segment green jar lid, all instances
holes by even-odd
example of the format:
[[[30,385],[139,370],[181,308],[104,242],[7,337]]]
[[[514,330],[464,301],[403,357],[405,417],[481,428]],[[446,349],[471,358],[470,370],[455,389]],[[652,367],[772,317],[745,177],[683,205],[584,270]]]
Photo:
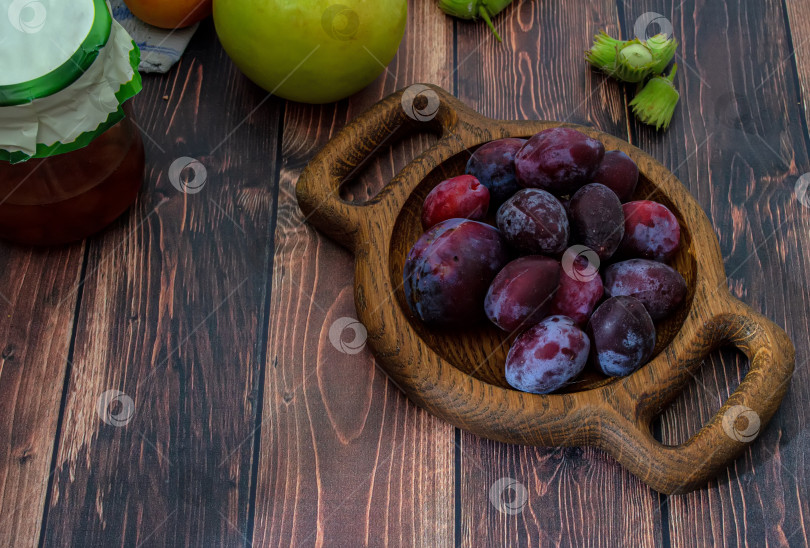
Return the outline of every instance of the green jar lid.
[[[83,147],[123,118],[122,104],[141,90],[141,80],[137,70],[140,52],[128,34],[112,17],[105,0],[0,0],[0,161],[18,162],[60,154]]]
[[[109,39],[112,22],[112,17],[104,0],[74,0],[55,2],[44,2],[40,0],[0,0],[0,60],[0,106],[9,106],[21,104],[56,93],[76,81],[92,64]]]

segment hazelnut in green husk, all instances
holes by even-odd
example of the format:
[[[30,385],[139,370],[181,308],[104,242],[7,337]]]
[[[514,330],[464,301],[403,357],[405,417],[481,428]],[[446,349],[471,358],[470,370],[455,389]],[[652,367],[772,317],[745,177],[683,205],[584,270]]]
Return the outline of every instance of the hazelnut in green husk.
[[[637,83],[642,81],[652,73],[652,69],[655,65],[655,61],[651,51],[642,43],[637,39],[629,42],[618,51],[613,75],[617,78],[626,82],[633,83]]]
[[[658,129],[666,130],[669,126],[676,106],[679,100],[679,93],[675,88],[673,83],[677,68],[676,63],[668,76],[655,76],[640,90],[630,104],[634,114],[643,123],[654,126]]]
[[[648,76],[662,73],[673,58],[677,47],[677,41],[673,38],[669,38],[664,34],[659,34],[643,42],[637,39],[626,41],[614,39],[602,31],[595,36],[593,47],[586,54],[586,60],[595,67],[620,80],[631,83],[637,83],[643,81]]]
[[[613,38],[603,31],[602,31],[594,37],[594,43],[590,50],[586,53],[586,59],[591,65],[608,73],[612,73],[616,63],[616,57],[619,50],[625,46],[628,42]]]
[[[502,41],[493,24],[491,18],[505,9],[514,0],[439,0],[439,8],[447,14],[458,18],[470,20],[476,20],[480,17],[485,21],[496,37],[498,41]]]
[[[662,74],[674,57],[678,43],[675,38],[669,38],[664,34],[657,34],[644,42],[645,46],[649,49],[653,56],[655,63],[652,69],[652,74]]]
[[[637,39],[626,41],[615,39],[603,31],[595,36],[593,46],[586,54],[586,59],[591,65],[624,82],[642,84],[649,76],[653,77],[638,92],[636,97],[629,104],[636,116],[644,123],[653,125],[658,129],[668,129],[674,110],[679,100],[679,94],[673,84],[677,68],[676,63],[668,76],[661,75],[674,57],[678,43],[676,39],[660,33],[644,41]]]

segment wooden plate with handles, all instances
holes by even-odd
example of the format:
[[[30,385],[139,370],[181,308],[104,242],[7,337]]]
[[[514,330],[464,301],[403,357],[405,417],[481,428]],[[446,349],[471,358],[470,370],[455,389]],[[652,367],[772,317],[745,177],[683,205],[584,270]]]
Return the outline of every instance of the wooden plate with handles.
[[[382,367],[415,403],[456,426],[487,438],[510,443],[546,446],[594,446],[604,450],[651,487],[663,493],[685,493],[707,483],[736,458],[771,417],[784,397],[794,366],[794,348],[783,330],[729,294],[717,238],[704,212],[676,177],[650,156],[621,139],[587,128],[547,121],[497,121],[482,117],[439,87],[418,84],[387,97],[347,126],[319,152],[299,177],[296,196],[307,221],[355,253],[355,301],[359,320],[368,328],[368,344]],[[410,313],[403,292],[402,273],[406,255],[421,233],[420,215],[423,198],[439,181],[463,173],[471,151],[485,142],[505,137],[528,137],[546,128],[571,126],[602,141],[607,150],[618,149],[628,154],[638,165],[642,176],[634,199],[648,198],[664,203],[676,214],[682,227],[681,249],[671,264],[683,275],[689,288],[686,301],[677,315],[656,324],[658,338],[655,357],[638,371],[625,378],[585,378],[560,394],[536,395],[513,390],[505,381],[504,362],[511,340],[494,327],[485,326],[462,333],[429,331]],[[651,421],[688,383],[708,353],[725,343],[738,347],[750,360],[750,371],[715,416],[684,444],[672,446],[659,443],[650,432]],[[364,204],[348,203],[340,198],[339,185],[394,135],[433,131],[440,139],[398,173],[375,198]]]

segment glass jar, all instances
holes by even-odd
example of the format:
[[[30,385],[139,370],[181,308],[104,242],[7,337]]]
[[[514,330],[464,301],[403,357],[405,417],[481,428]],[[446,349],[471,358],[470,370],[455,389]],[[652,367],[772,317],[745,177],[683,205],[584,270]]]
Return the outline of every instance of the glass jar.
[[[0,238],[18,243],[36,245],[53,245],[81,240],[103,229],[126,211],[135,200],[143,181],[145,168],[144,149],[139,131],[130,119],[126,117],[92,141],[89,145],[74,151],[45,158],[33,158],[25,162],[16,164],[0,161]]]
[[[137,71],[139,51],[125,30],[113,20],[104,0],[73,0],[41,7],[41,26],[33,25],[35,13],[18,25],[11,24],[18,32],[5,33],[12,45],[0,51],[0,69],[9,69],[0,76],[0,238],[17,243],[36,245],[61,244],[81,240],[103,229],[128,209],[135,200],[145,178],[144,144],[126,101],[140,91],[141,81]],[[18,59],[26,51],[40,52],[31,61],[40,73]],[[65,46],[58,48],[37,49],[38,40]]]

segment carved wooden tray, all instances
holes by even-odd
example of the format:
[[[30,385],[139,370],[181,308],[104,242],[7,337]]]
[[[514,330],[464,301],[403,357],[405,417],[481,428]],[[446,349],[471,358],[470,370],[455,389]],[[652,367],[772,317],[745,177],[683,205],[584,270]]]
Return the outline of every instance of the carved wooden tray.
[[[674,175],[646,153],[618,138],[587,128],[547,121],[498,121],[482,117],[439,87],[416,85],[391,95],[349,124],[310,162],[297,183],[297,198],[308,221],[355,254],[355,301],[359,319],[368,328],[368,343],[381,366],[415,403],[460,428],[490,439],[511,443],[547,446],[594,446],[604,450],[651,487],[663,493],[685,493],[706,483],[737,457],[771,417],[784,397],[794,366],[794,347],[783,330],[729,294],[717,238],[704,212]],[[671,264],[684,276],[690,290],[681,312],[656,325],[658,336],[655,359],[628,377],[611,379],[589,376],[560,394],[536,395],[513,390],[505,381],[503,367],[510,342],[497,328],[484,326],[466,333],[437,333],[427,330],[409,311],[401,285],[405,256],[421,233],[420,215],[423,198],[439,181],[463,173],[470,151],[488,141],[508,137],[527,137],[554,126],[573,127],[602,141],[607,150],[620,149],[636,161],[642,174],[635,199],[649,198],[664,203],[676,214],[682,226],[681,249]],[[650,422],[687,385],[707,354],[725,343],[738,347],[750,359],[750,372],[714,417],[683,445],[661,445],[651,434]],[[394,134],[433,132],[440,136],[438,142],[406,166],[374,199],[362,205],[345,202],[339,196],[339,185]]]

